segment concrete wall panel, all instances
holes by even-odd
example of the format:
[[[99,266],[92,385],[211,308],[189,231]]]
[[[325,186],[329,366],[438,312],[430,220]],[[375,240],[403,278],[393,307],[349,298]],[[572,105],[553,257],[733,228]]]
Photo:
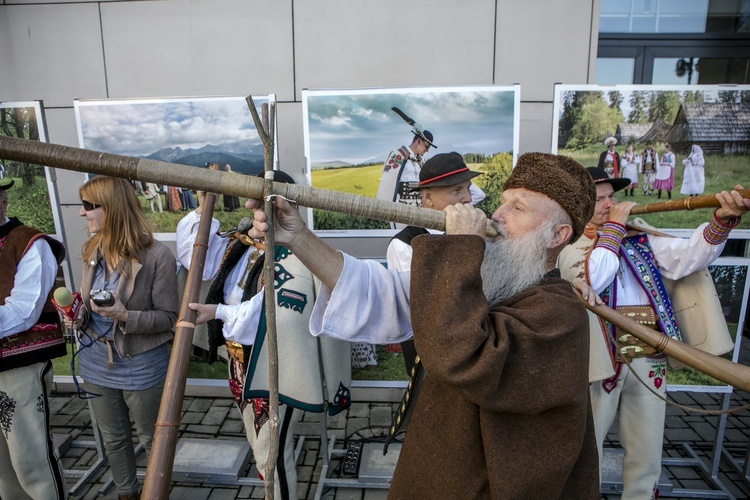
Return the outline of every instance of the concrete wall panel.
[[[98,8],[96,4],[82,4],[11,6],[0,7],[0,100],[15,101],[43,99],[46,107],[69,106],[75,97],[105,97],[106,93]]]
[[[291,1],[266,0],[249,2],[242,0],[196,0],[191,2],[179,1],[119,2],[102,5],[102,31],[110,97],[143,97],[254,94],[276,93],[280,100],[293,100],[293,74]]]
[[[294,2],[295,56],[298,101],[301,89],[395,86],[453,85],[458,84],[487,84],[492,82],[495,0],[476,0],[469,2],[456,2],[449,0],[416,0],[408,2],[397,0],[383,0],[376,2],[365,0],[320,0],[313,2]]]
[[[560,0],[552,2],[541,0],[498,0],[495,81],[503,83],[521,83],[522,101],[553,101],[553,83],[586,84],[589,76],[589,57],[591,44],[596,45],[596,32],[592,33],[592,16],[598,16],[598,1]]]

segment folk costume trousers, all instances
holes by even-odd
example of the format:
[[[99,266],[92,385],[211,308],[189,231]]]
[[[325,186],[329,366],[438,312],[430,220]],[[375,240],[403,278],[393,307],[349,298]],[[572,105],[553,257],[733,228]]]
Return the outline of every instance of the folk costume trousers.
[[[601,466],[603,442],[614,421],[619,407],[619,434],[620,442],[625,452],[622,463],[623,483],[622,500],[641,500],[653,498],[661,471],[662,445],[666,403],[652,393],[638,381],[626,364],[622,364],[618,381],[613,390],[607,394],[601,381],[590,384],[590,389],[597,443]],[[658,358],[645,357],[632,360],[630,365],[633,371],[656,392],[662,396],[666,394],[666,374],[667,364],[666,357]]]
[[[297,479],[296,462],[294,454],[294,428],[304,412],[284,404],[279,404],[279,448],[274,480],[274,498],[278,500],[297,499]],[[247,438],[252,449],[259,475],[261,479],[265,473],[270,447],[271,438],[270,421],[265,422],[256,433],[255,426],[255,418],[252,401],[249,401],[242,412],[242,416]]]
[[[102,395],[89,400],[93,412],[101,435],[118,495],[126,496],[139,492],[140,486],[137,477],[136,459],[133,445],[130,414],[132,414],[140,444],[150,453],[159,407],[164,386],[162,382],[153,387],[136,391],[121,390],[101,386],[85,381],[85,389],[89,392]]]
[[[67,499],[67,491],[57,450],[53,444],[49,428],[49,410],[48,395],[52,386],[52,363],[48,361],[0,372],[0,498],[17,500],[38,499]]]
[[[653,186],[655,178],[655,172],[653,171],[643,172],[643,191],[644,195],[653,192]]]

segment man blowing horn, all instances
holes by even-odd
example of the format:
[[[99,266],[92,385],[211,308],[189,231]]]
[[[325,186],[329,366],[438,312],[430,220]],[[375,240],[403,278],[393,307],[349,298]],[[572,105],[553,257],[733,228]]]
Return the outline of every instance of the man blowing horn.
[[[717,307],[717,317],[701,318],[710,311],[710,299],[699,298],[700,280],[689,283],[692,306],[683,313],[697,312],[699,317],[679,318],[665,287],[664,279],[678,280],[707,267],[720,255],[731,229],[739,224],[741,216],[748,212],[750,200],[742,198],[736,190],[715,195],[722,206],[715,211],[711,221],[698,227],[687,240],[637,231],[628,231],[625,225],[635,202],[617,203],[615,193],[630,184],[630,179],[611,179],[602,168],[591,166],[588,170],[596,185],[596,209],[580,240],[566,248],[560,255],[560,268],[564,278],[571,280],[585,280],[608,306],[672,338],[683,341],[680,328],[700,328],[702,320],[724,322],[721,312]],[[619,434],[625,453],[623,460],[623,499],[655,498],[661,468],[662,442],[665,417],[665,401],[654,396],[630,372],[635,373],[662,397],[666,394],[667,357],[629,335],[622,335],[609,323],[594,317],[590,323],[591,333],[590,364],[591,398],[600,458],[604,440],[620,408]],[[709,338],[702,341],[702,349],[719,355],[734,347],[725,329],[724,339]],[[714,296],[713,283],[707,277],[707,285]],[[715,325],[703,330],[713,332],[720,331]]]
[[[388,271],[375,261],[360,261],[327,246],[306,227],[295,208],[283,199],[276,198],[275,236],[277,243],[287,246],[324,283],[310,321],[313,334],[386,345],[413,337],[426,373],[393,478],[389,498],[455,498],[599,498],[597,458],[588,392],[586,313],[568,281],[563,281],[553,263],[564,246],[578,239],[593,212],[596,197],[593,182],[583,167],[570,158],[540,153],[523,154],[504,186],[503,202],[492,217],[499,235],[488,241],[484,236],[487,219],[483,212],[465,203],[446,208],[446,235],[422,235],[414,238],[411,272]],[[264,212],[255,211],[255,229],[268,230]]]

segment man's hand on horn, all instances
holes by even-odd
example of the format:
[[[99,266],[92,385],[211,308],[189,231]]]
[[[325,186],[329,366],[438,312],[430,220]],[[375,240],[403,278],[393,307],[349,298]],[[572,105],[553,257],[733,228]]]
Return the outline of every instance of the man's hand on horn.
[[[458,203],[458,204],[447,206],[444,210],[446,217],[446,234],[475,234],[484,237],[486,228],[487,218],[483,211],[474,207],[469,204]]]
[[[291,204],[285,199],[281,197],[274,197],[274,235],[275,243],[285,246],[293,250],[296,242],[301,239],[301,235],[308,230],[296,207]],[[268,229],[267,216],[261,207],[254,209],[254,220],[253,224],[255,229],[264,236]]]
[[[750,209],[750,199],[743,198],[738,191],[744,188],[740,185],[736,185],[734,190],[730,192],[724,191],[716,194],[717,199],[721,205],[715,212],[715,216],[723,223],[727,223],[730,219],[747,214]]]

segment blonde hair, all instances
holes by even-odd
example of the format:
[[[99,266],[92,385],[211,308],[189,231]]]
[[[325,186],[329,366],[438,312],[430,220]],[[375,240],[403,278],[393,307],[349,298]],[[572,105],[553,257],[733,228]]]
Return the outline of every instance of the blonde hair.
[[[92,235],[83,245],[82,255],[85,260],[98,250],[112,269],[124,260],[123,264],[137,261],[140,251],[153,242],[153,232],[143,213],[140,203],[131,184],[124,179],[102,176],[98,176],[91,179],[79,188],[79,194],[82,199],[100,206],[104,213],[102,225],[98,233]]]

